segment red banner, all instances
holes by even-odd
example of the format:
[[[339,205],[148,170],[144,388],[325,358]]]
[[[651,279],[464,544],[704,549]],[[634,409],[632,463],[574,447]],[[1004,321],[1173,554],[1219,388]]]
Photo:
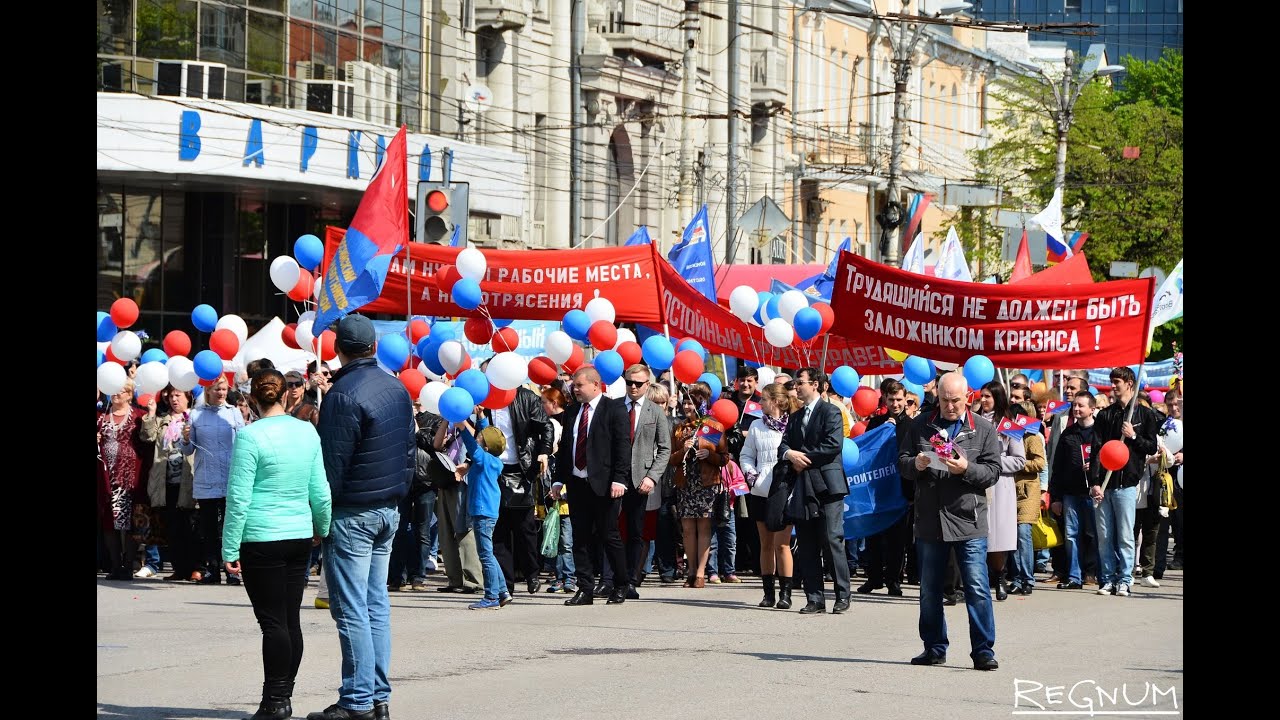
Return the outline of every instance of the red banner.
[[[993,285],[937,279],[899,270],[847,252],[842,252],[831,302],[836,318],[832,331],[938,361],[963,363],[973,355],[985,355],[998,367],[1037,367],[1090,368],[1142,363],[1149,327],[1154,278],[1148,278],[1079,285]]]

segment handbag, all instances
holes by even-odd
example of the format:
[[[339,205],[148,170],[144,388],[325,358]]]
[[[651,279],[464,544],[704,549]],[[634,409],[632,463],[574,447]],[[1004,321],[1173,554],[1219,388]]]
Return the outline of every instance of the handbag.
[[[543,519],[540,536],[540,552],[543,557],[552,558],[557,556],[560,537],[560,515],[558,504],[552,504]]]
[[[1032,533],[1033,549],[1038,550],[1055,548],[1062,543],[1063,537],[1055,519],[1046,511],[1042,509],[1038,520],[1032,524]]]
[[[539,494],[535,492],[535,483],[528,478],[522,472],[518,474],[503,474],[497,479],[500,490],[500,508],[522,509],[531,508],[536,504],[536,500]]]

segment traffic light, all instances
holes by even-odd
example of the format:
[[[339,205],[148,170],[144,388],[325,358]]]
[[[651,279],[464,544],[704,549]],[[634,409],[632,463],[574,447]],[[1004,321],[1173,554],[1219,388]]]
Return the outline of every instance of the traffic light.
[[[469,184],[461,182],[450,183],[425,181],[418,184],[417,197],[416,236],[418,241],[427,243],[436,242],[466,246],[467,236],[467,221],[469,214]],[[456,227],[459,236],[455,242],[453,236]]]

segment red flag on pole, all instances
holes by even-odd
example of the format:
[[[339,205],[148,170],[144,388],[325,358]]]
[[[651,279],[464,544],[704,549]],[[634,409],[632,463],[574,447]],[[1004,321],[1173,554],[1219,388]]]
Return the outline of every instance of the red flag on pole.
[[[1010,283],[1016,282],[1032,275],[1032,268],[1029,256],[1027,233],[1024,228],[1018,249],[1014,267],[1009,279]]]

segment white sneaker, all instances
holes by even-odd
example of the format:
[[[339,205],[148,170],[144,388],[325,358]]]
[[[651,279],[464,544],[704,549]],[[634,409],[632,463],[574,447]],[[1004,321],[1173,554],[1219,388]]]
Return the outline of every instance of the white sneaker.
[[[1152,588],[1158,588],[1161,586],[1160,582],[1150,575],[1147,575],[1142,578],[1141,582],[1145,587]]]
[[[134,574],[132,577],[140,579],[153,577],[156,573],[148,566],[144,565],[141,569]]]
[[[1130,594],[1130,585],[1124,583],[1120,583],[1116,588],[1115,595],[1124,597],[1128,597]]]
[[[1096,594],[1101,595],[1107,595],[1114,594],[1115,588],[1112,583],[1109,582],[1102,585],[1096,592]]]

